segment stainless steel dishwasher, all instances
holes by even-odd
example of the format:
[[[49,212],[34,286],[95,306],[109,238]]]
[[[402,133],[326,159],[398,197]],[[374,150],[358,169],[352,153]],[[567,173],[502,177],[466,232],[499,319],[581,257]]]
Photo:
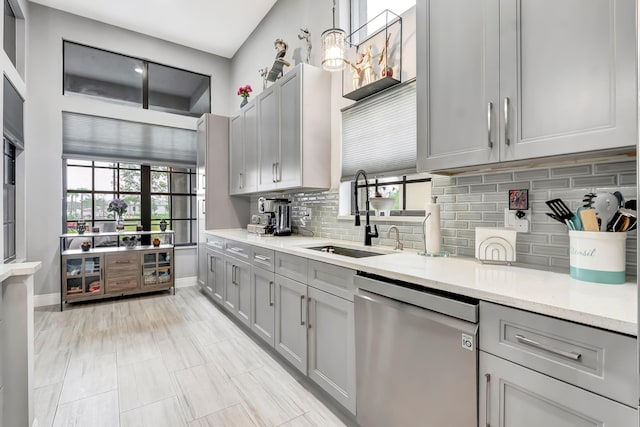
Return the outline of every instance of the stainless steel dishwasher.
[[[355,313],[357,403],[357,421],[361,427],[419,426],[424,427],[477,427],[478,390],[477,385],[478,354],[477,349],[478,301],[441,292],[435,293],[417,285],[396,281],[359,272],[356,278]]]

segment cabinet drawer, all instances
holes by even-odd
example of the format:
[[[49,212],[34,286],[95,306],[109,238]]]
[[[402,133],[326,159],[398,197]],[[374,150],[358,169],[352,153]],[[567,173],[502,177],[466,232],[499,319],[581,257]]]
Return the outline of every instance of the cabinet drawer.
[[[118,253],[114,254],[106,254],[106,266],[109,268],[117,268],[124,267],[137,266],[139,262],[138,260],[139,258],[137,253]]]
[[[275,272],[280,275],[284,276],[302,283],[306,283],[307,279],[308,264],[308,260],[305,258],[278,252],[276,252],[275,259],[276,259]]]
[[[252,264],[259,267],[272,272],[274,271],[275,263],[275,254],[273,250],[257,247],[253,246],[252,249]]]
[[[116,293],[135,289],[139,287],[139,281],[137,276],[133,277],[129,275],[125,276],[121,276],[111,277],[107,278],[106,283],[106,293]]]
[[[225,241],[223,238],[216,236],[207,235],[206,240],[206,245],[212,249],[220,251],[224,251],[225,247]]]
[[[348,300],[352,302],[355,288],[355,282],[354,284],[355,271],[350,269],[329,264],[312,260],[308,260],[308,285]]]
[[[242,260],[249,261],[251,256],[251,246],[245,243],[238,242],[234,241],[225,241],[225,253],[228,255]]]
[[[637,406],[637,394],[635,378],[631,373],[636,372],[636,338],[520,310],[481,301],[480,310],[480,349],[548,375],[613,399],[633,407]]]

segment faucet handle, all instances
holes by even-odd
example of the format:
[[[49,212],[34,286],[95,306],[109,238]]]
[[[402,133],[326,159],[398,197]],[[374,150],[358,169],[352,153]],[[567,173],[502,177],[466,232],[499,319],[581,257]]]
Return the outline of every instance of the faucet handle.
[[[370,236],[374,238],[378,238],[379,236],[378,231],[377,224],[374,224],[374,232],[369,234],[371,235]]]

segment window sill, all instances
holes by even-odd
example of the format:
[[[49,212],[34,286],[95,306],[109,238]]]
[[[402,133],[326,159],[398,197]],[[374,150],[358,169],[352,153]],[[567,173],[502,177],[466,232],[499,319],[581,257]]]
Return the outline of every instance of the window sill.
[[[370,215],[370,222],[384,222],[407,223],[418,223],[423,221],[425,217],[423,216],[378,216]],[[354,215],[349,215],[345,216],[341,215],[337,217],[337,220],[342,221],[354,221]],[[365,220],[364,219],[364,215],[361,215],[361,221]]]

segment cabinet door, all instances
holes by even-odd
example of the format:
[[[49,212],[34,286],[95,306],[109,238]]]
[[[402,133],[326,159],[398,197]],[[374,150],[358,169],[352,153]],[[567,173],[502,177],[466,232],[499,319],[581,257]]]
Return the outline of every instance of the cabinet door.
[[[275,349],[296,368],[304,374],[307,375],[307,329],[306,325],[307,319],[307,286],[303,284],[276,274],[276,330],[275,334],[276,342]]]
[[[225,258],[225,276],[226,278],[224,282],[224,307],[234,312],[238,311],[237,310],[238,288],[236,284],[236,278],[237,274],[235,265],[233,260],[229,258]]]
[[[244,149],[244,174],[241,181],[241,189],[242,193],[254,192],[257,190],[258,174],[258,133],[257,106],[256,102],[251,102],[243,108],[244,132],[244,138],[243,143]]]
[[[197,173],[196,178],[196,193],[204,193],[206,186],[205,182],[206,178],[205,174],[206,170],[207,130],[207,116],[204,116],[198,119],[197,125],[196,140],[197,150],[196,169]]]
[[[224,304],[225,276],[225,264],[223,255],[214,251],[209,251],[209,258],[207,280],[208,291],[215,301],[216,302],[222,305]]]
[[[236,284],[238,295],[236,316],[245,324],[250,327],[251,325],[251,319],[250,315],[251,311],[251,268],[249,264],[242,262],[236,262]]]
[[[242,181],[244,173],[244,121],[242,113],[230,118],[229,149],[229,188],[230,194],[242,194]]]
[[[257,335],[272,347],[275,345],[275,338],[274,334],[275,328],[275,277],[274,273],[257,267],[253,267],[251,281],[251,297],[252,323],[251,328]]]
[[[417,103],[418,125],[417,166],[419,171],[431,171],[496,162],[499,158],[498,128],[499,66],[499,0],[423,0],[417,2],[417,22],[425,23],[417,26]]]
[[[520,159],[636,145],[636,103],[635,4],[633,0],[601,1],[553,0],[500,0],[500,60],[501,98],[500,103],[501,133],[507,132],[509,139],[501,144],[502,160]],[[505,123],[505,101],[508,100],[508,123]]]
[[[260,130],[259,137],[259,164],[258,191],[271,190],[275,188],[277,179],[276,170],[280,155],[280,113],[278,107],[278,86],[274,85],[262,93],[258,99],[258,125]]]
[[[206,249],[206,242],[198,242],[197,257],[198,255],[198,284],[202,287],[206,286],[208,272],[207,265],[209,253]]]
[[[541,374],[484,352],[480,352],[480,374],[479,425],[501,427],[529,427],[552,426],[574,427],[601,426],[628,426],[637,425],[637,410],[563,382]]]
[[[301,123],[301,116],[302,112],[301,101],[301,68],[298,68],[288,73],[281,79],[279,89],[280,94],[279,99],[280,133],[280,155],[276,165],[276,179],[278,189],[282,189],[300,186],[302,183]]]
[[[309,346],[308,367],[309,377],[355,415],[356,400],[355,347],[354,322],[354,303],[325,292],[309,287],[308,292],[309,309],[308,334]]]

